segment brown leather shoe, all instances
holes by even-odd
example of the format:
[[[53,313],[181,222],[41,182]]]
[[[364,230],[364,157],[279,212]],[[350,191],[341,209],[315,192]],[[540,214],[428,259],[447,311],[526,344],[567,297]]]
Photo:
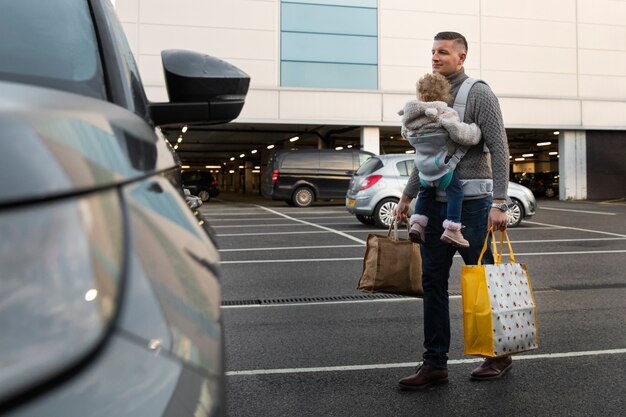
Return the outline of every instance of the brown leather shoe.
[[[446,369],[436,368],[429,364],[425,363],[420,366],[417,370],[417,373],[408,377],[403,378],[399,380],[399,387],[404,390],[420,390],[430,386],[449,382],[448,381],[448,370]]]
[[[513,367],[512,359],[509,355],[505,357],[497,358],[488,358],[478,367],[473,370],[471,374],[471,379],[476,380],[489,380],[499,378],[501,377]]]

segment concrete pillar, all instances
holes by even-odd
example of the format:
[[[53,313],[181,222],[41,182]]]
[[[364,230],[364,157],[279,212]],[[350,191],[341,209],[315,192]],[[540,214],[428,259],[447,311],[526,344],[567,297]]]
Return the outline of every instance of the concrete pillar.
[[[245,164],[245,169],[244,173],[245,179],[244,193],[249,194],[253,194],[255,190],[254,178],[254,174],[252,172],[254,165],[255,164],[251,161],[246,161]]]
[[[380,131],[379,127],[362,127],[360,133],[360,142],[362,150],[368,151],[373,153],[377,155],[380,154]]]
[[[587,197],[587,169],[586,146],[586,131],[564,131],[559,134],[559,196],[560,200],[585,200]]]

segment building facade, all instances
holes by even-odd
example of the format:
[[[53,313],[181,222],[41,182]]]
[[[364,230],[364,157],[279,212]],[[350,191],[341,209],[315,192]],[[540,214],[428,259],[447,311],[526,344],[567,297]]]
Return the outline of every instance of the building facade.
[[[626,0],[530,0],[523,2],[492,0],[450,0],[446,2],[421,2],[410,0],[176,0],[116,0],[116,6],[138,64],[150,100],[167,101],[160,59],[162,49],[188,49],[219,57],[241,68],[251,76],[251,87],[244,110],[236,122],[243,131],[279,130],[287,126],[325,126],[357,133],[360,147],[380,154],[382,142],[399,130],[400,118],[397,113],[407,99],[414,99],[415,81],[429,69],[433,35],[443,30],[464,33],[469,43],[466,74],[485,80],[498,96],[510,142],[521,143],[520,151],[532,157],[522,157],[512,148],[512,172],[558,171],[560,177],[559,198],[564,199],[605,199],[625,197],[626,155]],[[547,136],[553,138],[551,153],[535,144]],[[333,146],[322,141],[319,146]]]

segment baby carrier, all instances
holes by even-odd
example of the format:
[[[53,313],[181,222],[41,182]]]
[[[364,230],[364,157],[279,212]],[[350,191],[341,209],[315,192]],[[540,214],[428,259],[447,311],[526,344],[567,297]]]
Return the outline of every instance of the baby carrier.
[[[436,186],[441,190],[445,190],[451,179],[452,173],[469,148],[469,146],[457,145],[454,153],[449,157],[448,152],[449,134],[443,131],[417,136],[411,136],[406,139],[417,149],[415,164],[420,174],[420,182],[426,186]],[[453,108],[459,115],[460,120],[463,121],[469,93],[474,84],[485,81],[473,78],[469,78],[464,81],[459,90],[454,101]],[[469,196],[490,193],[492,189],[492,180],[462,180],[464,195]],[[485,144],[484,151],[489,152]]]

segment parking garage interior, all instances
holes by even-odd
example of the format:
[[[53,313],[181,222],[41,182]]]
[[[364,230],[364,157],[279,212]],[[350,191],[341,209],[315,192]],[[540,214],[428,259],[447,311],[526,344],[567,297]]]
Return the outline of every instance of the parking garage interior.
[[[178,126],[164,129],[164,134],[179,156],[184,170],[195,170],[208,171],[216,177],[220,189],[227,192],[260,194],[260,179],[270,152],[279,149],[349,149],[360,148],[361,126],[323,125],[284,125],[232,123],[227,125],[205,126]],[[558,131],[546,129],[507,129],[510,157],[510,179],[531,188],[537,197],[558,198],[559,163],[558,146]],[[380,154],[412,153],[413,149],[406,140],[401,138],[399,126],[384,126],[380,128]]]

